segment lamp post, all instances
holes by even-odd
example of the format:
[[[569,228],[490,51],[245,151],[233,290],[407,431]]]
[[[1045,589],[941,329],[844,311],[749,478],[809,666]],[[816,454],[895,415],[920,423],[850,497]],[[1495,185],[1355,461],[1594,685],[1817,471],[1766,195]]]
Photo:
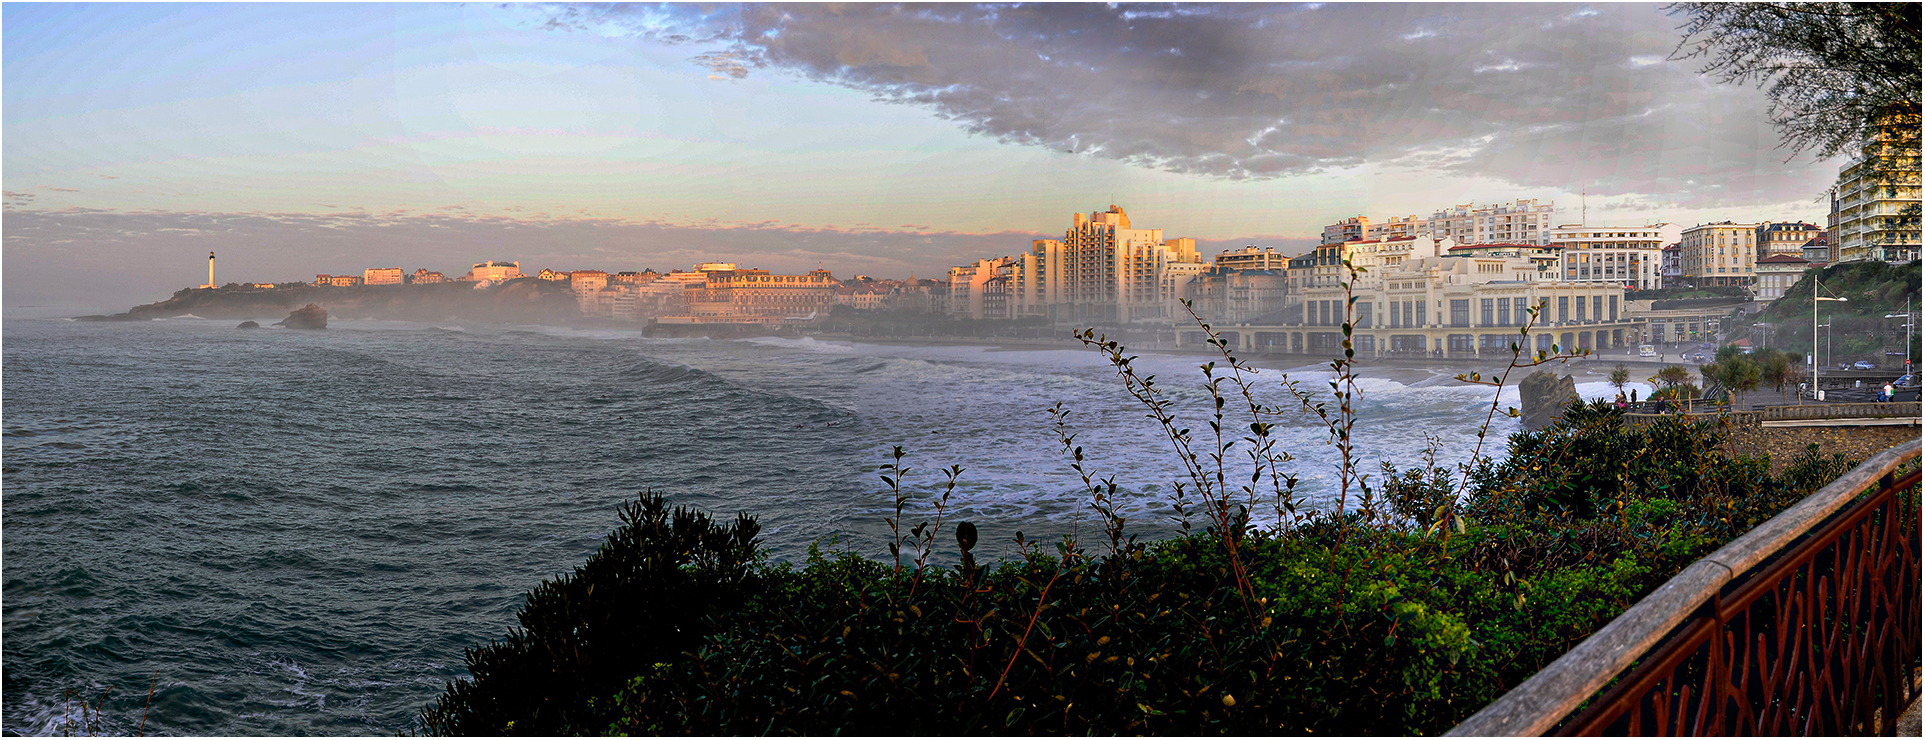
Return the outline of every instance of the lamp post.
[[[1811,385],[1814,399],[1822,401],[1822,393],[1819,389],[1819,365],[1817,355],[1818,301],[1825,301],[1848,302],[1847,298],[1822,297],[1817,294],[1820,286],[1814,274],[1813,298],[1814,302],[1813,325],[1813,345],[1811,361]]]

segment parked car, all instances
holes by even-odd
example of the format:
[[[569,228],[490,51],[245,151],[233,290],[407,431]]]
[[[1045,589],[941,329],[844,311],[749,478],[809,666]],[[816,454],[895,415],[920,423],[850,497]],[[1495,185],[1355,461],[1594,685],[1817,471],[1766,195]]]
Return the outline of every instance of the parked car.
[[[1862,360],[1853,363],[1852,368],[1858,370],[1876,370],[1876,365],[1869,361]]]
[[[1900,377],[1893,381],[1894,387],[1908,387],[1913,385],[1916,381],[1914,375],[1908,374]]]

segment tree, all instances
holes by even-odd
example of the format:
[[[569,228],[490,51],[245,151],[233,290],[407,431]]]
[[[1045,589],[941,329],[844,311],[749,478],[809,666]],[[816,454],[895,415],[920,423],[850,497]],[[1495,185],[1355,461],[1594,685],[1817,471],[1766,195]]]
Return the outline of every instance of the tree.
[[[1629,368],[1622,363],[1617,363],[1609,375],[1609,382],[1615,387],[1619,394],[1623,394],[1625,386],[1629,384],[1630,378]]]
[[[1678,365],[1668,365],[1660,370],[1656,377],[1662,387],[1666,388],[1685,385],[1689,384],[1690,376],[1690,370]]]
[[[1667,13],[1685,16],[1684,36],[1671,59],[1707,59],[1701,71],[1723,83],[1758,84],[1770,99],[1768,114],[1793,155],[1813,149],[1822,160],[1884,140],[1909,148],[1914,158],[1918,149],[1921,72],[1920,4],[1916,3],[1744,3],[1688,2],[1667,5]]]

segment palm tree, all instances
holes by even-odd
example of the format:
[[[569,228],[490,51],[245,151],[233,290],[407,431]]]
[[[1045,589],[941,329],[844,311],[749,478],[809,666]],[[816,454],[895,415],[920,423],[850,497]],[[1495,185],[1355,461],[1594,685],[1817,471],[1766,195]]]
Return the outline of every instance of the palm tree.
[[[1621,396],[1624,392],[1625,386],[1629,384],[1630,378],[1630,374],[1627,366],[1622,363],[1617,363],[1609,376],[1609,381],[1616,389]]]

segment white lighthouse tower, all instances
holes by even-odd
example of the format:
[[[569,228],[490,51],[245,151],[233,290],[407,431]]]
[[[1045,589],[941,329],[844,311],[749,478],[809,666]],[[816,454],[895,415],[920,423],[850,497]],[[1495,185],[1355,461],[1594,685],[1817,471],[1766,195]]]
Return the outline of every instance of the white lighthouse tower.
[[[218,287],[215,281],[215,256],[214,252],[210,251],[208,261],[208,273],[207,284],[200,287],[210,289]]]

